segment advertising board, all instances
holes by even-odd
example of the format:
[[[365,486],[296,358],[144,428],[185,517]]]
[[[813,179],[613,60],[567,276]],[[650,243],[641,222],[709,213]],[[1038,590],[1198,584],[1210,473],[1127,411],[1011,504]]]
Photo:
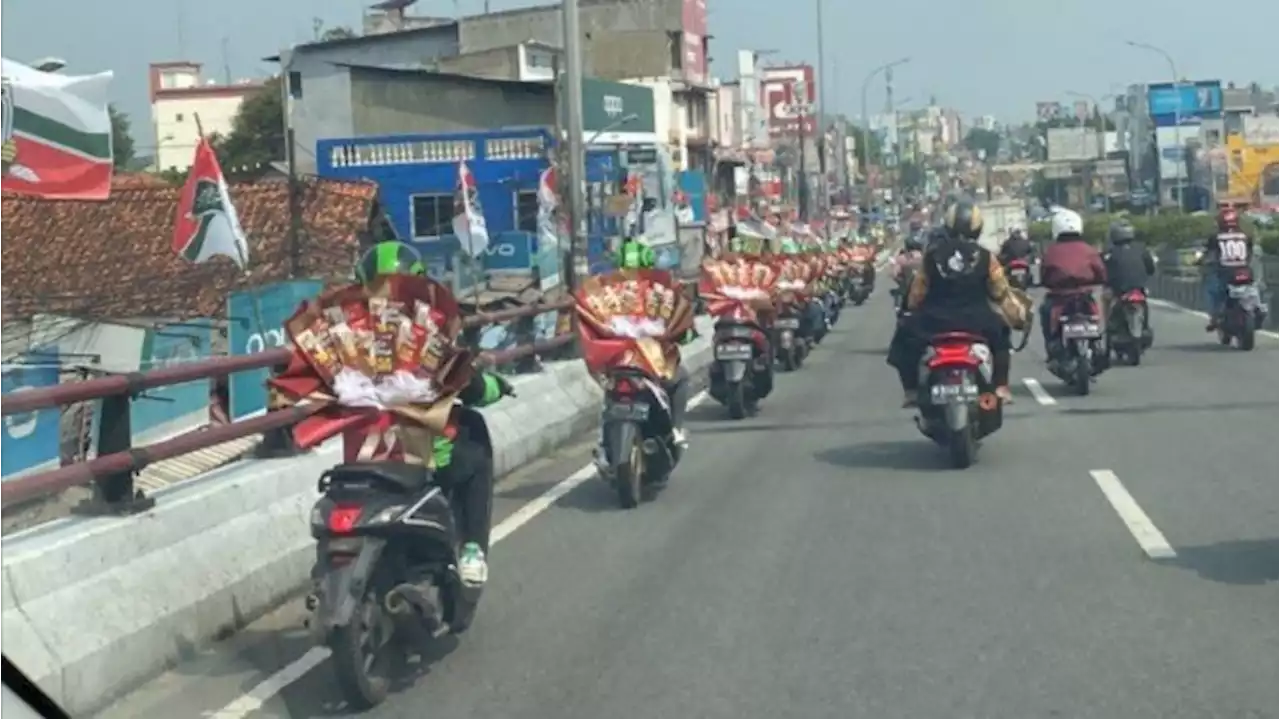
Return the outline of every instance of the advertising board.
[[[1148,109],[1150,115],[1158,127],[1172,126],[1181,120],[1209,118],[1219,116],[1222,109],[1222,90],[1220,81],[1215,80],[1190,83],[1166,83],[1150,84],[1147,89]]]
[[[681,14],[682,36],[682,70],[687,81],[700,84],[706,82],[708,75],[708,60],[705,48],[705,44],[708,33],[708,17],[706,0],[682,0]]]
[[[770,137],[776,138],[801,132],[807,137],[815,135],[817,123],[813,114],[817,97],[814,70],[810,65],[765,68],[761,75],[761,96],[766,107],[767,125]],[[803,127],[800,121],[803,116]]]
[[[1082,128],[1051,128],[1046,131],[1048,158],[1050,162],[1084,161],[1094,159],[1099,156],[1099,146],[1100,142],[1098,134],[1094,129]]]
[[[322,288],[322,283],[314,280],[299,280],[268,285],[245,291],[233,292],[228,296],[227,307],[228,336],[227,341],[228,355],[243,356],[287,345],[284,323],[297,309],[301,302],[315,297]],[[267,368],[236,373],[229,378],[230,412],[233,419],[239,419],[265,409],[267,397],[266,382],[270,374]]]
[[[1047,122],[1055,119],[1062,115],[1062,108],[1060,104],[1056,102],[1036,102],[1036,114],[1037,120]]]
[[[1185,142],[1190,136],[1184,128],[1180,129],[1176,127],[1156,127],[1156,143],[1159,155],[1160,179],[1181,179],[1187,176],[1185,163],[1186,151]]]
[[[4,433],[0,441],[0,476],[7,479],[44,467],[56,467],[59,456],[61,408],[54,407],[27,413],[13,414],[3,418]],[[43,348],[19,357],[17,363],[5,363],[1,376],[4,396],[25,390],[53,386],[59,384],[60,370],[59,356],[55,349]]]
[[[1273,116],[1244,116],[1242,120],[1242,136],[1246,145],[1250,147],[1266,147],[1280,143],[1280,118]]]

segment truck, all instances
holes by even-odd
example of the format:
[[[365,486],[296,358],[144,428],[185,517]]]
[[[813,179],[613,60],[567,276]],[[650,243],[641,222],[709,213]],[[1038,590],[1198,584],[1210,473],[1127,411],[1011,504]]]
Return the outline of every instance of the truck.
[[[1028,220],[1024,202],[1018,199],[994,199],[978,203],[984,222],[982,233],[978,243],[993,253],[998,253],[1001,246],[1013,229],[1018,228],[1026,231],[1028,227]]]

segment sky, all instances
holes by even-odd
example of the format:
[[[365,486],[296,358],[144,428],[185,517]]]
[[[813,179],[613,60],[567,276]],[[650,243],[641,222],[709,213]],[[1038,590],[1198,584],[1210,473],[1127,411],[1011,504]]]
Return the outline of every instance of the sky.
[[[920,107],[931,98],[968,116],[993,115],[1005,123],[1032,120],[1036,101],[1071,101],[1070,91],[1100,96],[1137,82],[1165,82],[1171,79],[1167,63],[1156,53],[1127,47],[1125,39],[1157,45],[1172,55],[1183,78],[1278,84],[1280,4],[1273,0],[1234,0],[1229,17],[1207,16],[1204,0],[1040,0],[982,0],[867,3],[863,0],[824,0],[826,77],[823,81],[828,112],[858,115],[861,84],[871,68],[907,55],[912,62],[896,70],[895,97]],[[270,75],[274,67],[260,60],[291,44],[312,39],[314,22],[358,28],[363,2],[356,0],[116,0],[4,0],[0,20],[0,54],[26,63],[50,55],[66,59],[69,74],[114,70],[113,90],[118,106],[135,119],[135,136],[150,123],[146,84],[148,62],[190,60],[204,63],[206,77],[222,78],[226,67],[232,79]],[[708,0],[714,72],[731,79],[735,49],[777,50],[767,61],[817,61],[816,0]],[[483,11],[485,0],[421,0],[414,11],[434,15],[474,14]],[[867,96],[872,113],[884,104],[884,84],[877,78]],[[523,0],[489,0],[493,11],[544,3]]]

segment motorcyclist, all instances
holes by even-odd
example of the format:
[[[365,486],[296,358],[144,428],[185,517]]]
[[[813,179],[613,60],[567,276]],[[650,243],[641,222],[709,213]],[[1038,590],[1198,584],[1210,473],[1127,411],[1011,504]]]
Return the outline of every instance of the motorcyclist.
[[[908,269],[919,265],[925,249],[924,243],[920,235],[912,234],[905,239],[902,247],[892,260],[892,278],[899,283]]]
[[[663,387],[671,401],[671,409],[673,429],[672,433],[674,442],[682,447],[687,446],[687,436],[684,426],[684,420],[688,403],[689,377],[687,369],[682,362],[678,367],[675,377]],[[621,269],[654,269],[656,262],[656,253],[646,245],[633,238],[628,238],[622,245],[619,264]],[[691,328],[679,341],[682,346],[696,339],[696,332]]]
[[[983,222],[980,210],[972,201],[961,200],[947,210],[945,222],[946,237],[938,240],[925,251],[920,270],[914,276],[905,305],[912,314],[898,329],[891,344],[888,363],[897,369],[904,392],[904,408],[916,405],[919,379],[918,366],[928,342],[938,334],[954,331],[970,332],[984,337],[993,354],[993,382],[998,396],[1007,403],[1013,399],[1008,384],[1011,367],[1010,333],[1004,319],[992,308],[991,301],[1003,301],[1011,288],[995,255],[978,244]]]
[[[806,333],[811,337],[820,334],[826,322],[825,311],[822,305],[818,302],[810,301],[806,307],[802,310]],[[796,239],[790,236],[783,236],[780,242],[780,253],[798,258],[804,254],[805,250]]]
[[[460,579],[469,586],[481,586],[487,581],[488,571],[486,556],[490,540],[494,478],[492,461],[487,450],[479,438],[473,438],[466,427],[459,423],[452,425],[453,437],[442,434],[434,437],[432,452],[437,480],[441,486],[454,488],[453,505],[463,543],[459,553],[457,568]],[[395,241],[383,241],[367,249],[356,265],[356,279],[364,285],[381,275],[402,274],[425,276],[425,266],[420,255],[411,246]],[[458,399],[465,407],[485,407],[512,393],[511,385],[499,375],[476,370],[470,382],[458,395]]]
[[[1034,253],[1034,246],[1021,228],[1014,228],[1000,248],[999,258],[1002,265],[1007,269],[1010,263],[1015,260],[1030,261]]]
[[[1079,214],[1063,208],[1053,215],[1051,222],[1051,230],[1054,241],[1045,250],[1042,258],[1041,285],[1048,291],[1039,311],[1046,353],[1050,351],[1054,330],[1051,324],[1053,309],[1056,303],[1064,299],[1086,293],[1093,287],[1107,284],[1107,271],[1100,253],[1085,241],[1083,234],[1083,220]],[[1105,326],[1105,313],[1102,318]]]
[[[1144,244],[1135,240],[1135,230],[1129,222],[1115,221],[1109,228],[1109,247],[1103,258],[1107,276],[1107,285],[1102,298],[1103,315],[1109,317],[1113,300],[1135,290],[1141,290],[1145,293],[1148,280],[1155,273],[1155,259]],[[1144,334],[1150,332],[1149,312],[1145,312],[1143,318]]]
[[[1245,267],[1251,267],[1254,256],[1254,241],[1248,234],[1241,231],[1238,215],[1235,209],[1228,206],[1220,210],[1217,218],[1218,232],[1208,239],[1200,263],[1206,268],[1205,281],[1205,290],[1211,317],[1205,331],[1215,331],[1227,297],[1227,286],[1238,270]]]

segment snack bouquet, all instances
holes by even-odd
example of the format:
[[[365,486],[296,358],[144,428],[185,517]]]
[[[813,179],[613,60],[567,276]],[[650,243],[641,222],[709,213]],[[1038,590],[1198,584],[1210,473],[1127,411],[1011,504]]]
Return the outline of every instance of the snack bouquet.
[[[698,289],[700,297],[706,302],[708,314],[717,317],[737,313],[744,313],[754,318],[758,312],[771,308],[773,295],[780,276],[777,267],[756,257],[737,255],[729,255],[716,260],[705,260],[701,267]]]
[[[295,442],[304,449],[343,433],[348,461],[367,460],[404,461],[429,460],[430,433],[446,432],[455,396],[472,379],[473,355],[455,344],[462,325],[457,303],[447,287],[425,277],[402,275],[379,276],[370,286],[350,286],[322,294],[305,304],[284,324],[295,353],[287,370],[269,382],[274,408],[306,401],[320,405],[319,412],[294,427]]]
[[[785,304],[801,298],[805,295],[813,279],[813,265],[802,255],[786,255],[780,257],[775,266],[779,274],[779,279],[776,285],[776,293],[775,298],[780,300]]]
[[[608,368],[624,365],[632,365],[663,378],[673,377],[679,361],[678,340],[693,326],[694,314],[693,304],[668,272],[657,270],[622,270],[610,274],[590,277],[574,293],[575,309],[579,319],[578,328],[584,359],[590,372],[596,375]]]

